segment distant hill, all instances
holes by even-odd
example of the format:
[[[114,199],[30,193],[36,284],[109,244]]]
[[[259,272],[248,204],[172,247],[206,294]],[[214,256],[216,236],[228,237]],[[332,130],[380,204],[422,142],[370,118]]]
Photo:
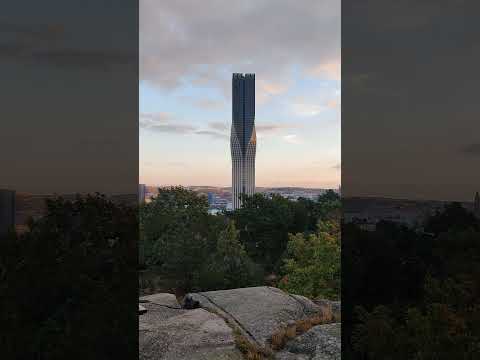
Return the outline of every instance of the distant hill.
[[[376,197],[350,197],[342,199],[344,218],[347,222],[360,220],[369,223],[375,223],[381,220],[385,220],[413,225],[417,222],[422,222],[427,216],[432,214],[437,210],[441,209],[449,202],[434,200],[421,200],[399,199]],[[469,210],[473,210],[473,203],[469,202],[461,202],[462,206]]]

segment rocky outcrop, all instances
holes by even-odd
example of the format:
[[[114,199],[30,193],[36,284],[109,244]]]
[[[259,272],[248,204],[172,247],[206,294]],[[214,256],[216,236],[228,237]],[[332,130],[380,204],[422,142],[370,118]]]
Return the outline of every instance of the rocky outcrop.
[[[148,303],[175,309],[180,309],[181,307],[176,298],[175,295],[168,293],[156,293],[158,294],[149,295],[141,297],[140,298],[140,303]]]
[[[172,294],[158,294],[141,298],[142,306],[147,310],[144,314],[139,316],[139,359],[146,360],[240,360],[244,357],[235,346],[233,331],[222,318],[203,309],[188,310],[182,309]]]
[[[284,350],[276,354],[275,358],[278,360],[341,360],[341,323],[333,323],[333,324],[317,325],[302,335],[288,342],[285,347]]]
[[[251,344],[260,349],[268,348],[272,335],[282,328],[303,319],[309,319],[324,311],[325,307],[334,308],[331,304],[321,303],[317,304],[302,296],[288,294],[276,288],[268,287],[246,288],[186,294],[181,307],[173,294],[155,294],[139,298],[144,311],[139,317],[139,326],[140,360],[240,360],[244,357],[235,345],[235,331],[239,332]],[[340,324],[317,325],[286,343],[282,350],[274,354],[277,360],[340,360]]]
[[[310,317],[321,311],[320,307],[308,299],[302,296],[288,294],[276,288],[270,287],[253,287],[245,288],[187,294],[183,303],[188,307],[200,307],[218,314],[238,328],[243,335],[260,346],[264,347],[272,335],[276,331],[283,325],[292,320],[298,320]]]

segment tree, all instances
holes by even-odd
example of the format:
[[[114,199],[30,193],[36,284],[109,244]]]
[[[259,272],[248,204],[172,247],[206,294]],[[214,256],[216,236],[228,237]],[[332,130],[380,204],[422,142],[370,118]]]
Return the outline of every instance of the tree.
[[[229,221],[226,227],[219,235],[215,252],[206,263],[204,269],[202,282],[208,289],[225,289],[257,285],[262,281],[261,272],[248,256],[243,246],[239,240],[239,233],[233,221]]]
[[[325,298],[338,299],[340,295],[340,236],[338,223],[332,222],[319,222],[317,233],[305,235],[301,233],[289,236],[287,255],[285,259],[284,272],[284,276],[280,283],[280,287],[287,291],[313,298],[321,296]]]
[[[172,187],[168,188],[160,188],[158,194],[151,202],[144,205],[140,208],[140,247],[142,250],[143,263],[148,266],[155,265],[161,266],[167,261],[173,261],[169,257],[176,253],[177,241],[178,237],[182,237],[183,241],[190,241],[191,245],[196,248],[195,241],[207,238],[210,224],[208,212],[208,201],[194,192],[181,187]],[[197,255],[201,258],[201,253]],[[212,248],[204,250],[212,250]]]
[[[208,214],[208,203],[205,198],[192,191],[179,187],[159,189],[159,194],[152,201],[141,208],[141,241],[146,266],[158,266],[163,280],[182,292],[218,289],[256,284],[257,268],[249,258],[239,240],[234,224],[221,215],[214,216]]]
[[[246,249],[247,253],[251,256],[254,261],[263,265],[267,271],[273,271],[279,264],[280,259],[286,247],[288,239],[288,232],[292,230],[293,216],[293,212],[288,200],[278,195],[274,195],[270,198],[260,194],[255,194],[252,196],[243,198],[243,207],[233,212],[232,218],[240,231],[240,238]]]

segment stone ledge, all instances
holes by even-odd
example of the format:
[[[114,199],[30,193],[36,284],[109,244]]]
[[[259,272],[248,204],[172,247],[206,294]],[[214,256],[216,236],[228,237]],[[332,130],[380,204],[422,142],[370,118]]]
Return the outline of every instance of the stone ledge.
[[[337,360],[341,359],[341,323],[331,323],[333,324],[317,325],[305,333],[290,341],[286,345],[284,350],[276,354],[275,359],[280,360]]]
[[[265,347],[274,331],[289,321],[307,318],[322,311],[320,307],[305,297],[290,295],[276,288],[263,286],[264,287],[255,287],[187,294],[184,301],[184,308],[198,307],[206,309],[221,316],[238,329],[248,339],[260,346]]]

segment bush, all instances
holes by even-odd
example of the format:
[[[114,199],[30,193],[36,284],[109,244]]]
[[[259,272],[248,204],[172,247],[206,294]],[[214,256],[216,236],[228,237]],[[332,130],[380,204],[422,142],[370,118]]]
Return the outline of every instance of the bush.
[[[263,279],[263,274],[260,268],[254,264],[247,254],[243,246],[239,241],[239,233],[236,229],[233,221],[229,221],[226,227],[220,234],[218,238],[216,250],[205,264],[201,276],[202,287],[210,289],[225,289],[251,286],[261,284]]]
[[[303,234],[290,235],[284,269],[284,276],[279,285],[283,289],[289,292],[306,296],[312,298],[321,297],[335,300],[339,298],[341,282],[340,277],[340,237],[338,224],[332,221],[318,222],[318,230],[316,234],[311,234],[307,235]]]

